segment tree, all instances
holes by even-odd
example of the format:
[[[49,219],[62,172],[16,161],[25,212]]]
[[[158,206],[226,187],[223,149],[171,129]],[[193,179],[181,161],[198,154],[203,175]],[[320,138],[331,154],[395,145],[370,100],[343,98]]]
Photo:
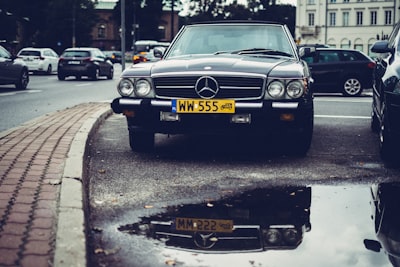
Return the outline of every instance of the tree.
[[[8,42],[19,41],[18,47],[33,46],[51,47],[59,52],[65,48],[72,46],[73,35],[75,31],[76,45],[82,46],[91,44],[91,31],[96,22],[97,18],[95,14],[95,2],[91,0],[11,0],[0,0],[0,21],[1,25],[6,25],[9,27],[0,27],[0,38]]]

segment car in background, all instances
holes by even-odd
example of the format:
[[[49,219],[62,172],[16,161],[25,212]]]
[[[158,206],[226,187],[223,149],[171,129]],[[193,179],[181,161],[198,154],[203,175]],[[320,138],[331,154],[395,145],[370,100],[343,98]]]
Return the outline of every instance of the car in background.
[[[97,80],[101,76],[105,76],[109,79],[113,79],[114,71],[113,63],[105,56],[103,52],[97,48],[87,47],[82,47],[78,48],[69,48],[65,50],[62,54],[59,59],[58,66],[58,80],[65,80],[65,78],[71,76],[75,76],[79,80],[83,76],[89,77],[93,80]]]
[[[117,63],[121,63],[122,61],[122,52],[120,51],[115,51],[113,50],[107,51],[108,50],[104,51],[103,52],[107,58],[111,59],[110,60],[113,64]]]
[[[171,44],[168,42],[161,42],[149,40],[139,40],[141,41],[136,41],[134,47],[135,54],[133,56],[132,60],[133,64],[135,64],[143,62],[156,61],[160,60],[160,58],[154,55],[154,50],[155,48],[164,50]]]
[[[378,41],[371,46],[371,51],[379,55],[377,58],[377,63],[373,73],[373,80],[372,113],[371,126],[372,130],[379,133],[379,150],[382,159],[386,161],[399,161],[400,137],[400,48],[400,21],[395,26],[388,40],[384,40]]]
[[[28,48],[24,48],[19,51],[17,55],[20,58],[25,61],[28,67],[29,71],[50,74],[57,71],[58,62],[59,56],[55,51],[50,48],[34,48],[30,47]]]
[[[14,84],[17,89],[21,90],[26,89],[29,82],[29,73],[28,68],[24,61],[12,55],[7,51],[4,47],[0,46],[0,85]]]
[[[357,50],[315,47],[315,51],[316,52],[302,58],[309,66],[313,80],[314,80],[313,85],[314,92],[325,93],[340,93],[346,96],[360,96],[363,90],[372,88],[372,73],[376,63],[368,56]]]
[[[313,93],[310,87],[311,77],[306,63],[300,59],[296,45],[287,27],[283,24],[251,21],[222,21],[187,25],[182,28],[164,53],[155,47],[155,53],[164,60],[140,64],[133,64],[122,73],[117,89],[121,97],[114,99],[111,106],[115,113],[125,114],[127,120],[130,146],[133,151],[148,151],[154,147],[155,134],[183,134],[237,136],[244,138],[260,137],[264,140],[269,138],[275,140],[290,154],[304,156],[311,145],[314,118]]]

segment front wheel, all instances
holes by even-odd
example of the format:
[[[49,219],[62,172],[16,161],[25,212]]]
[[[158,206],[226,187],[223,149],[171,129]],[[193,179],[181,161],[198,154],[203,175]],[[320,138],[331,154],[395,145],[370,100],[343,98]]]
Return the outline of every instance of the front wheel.
[[[132,151],[136,151],[143,152],[150,151],[154,146],[154,141],[155,137],[154,133],[142,132],[136,132],[130,131],[129,134],[129,141]]]
[[[91,79],[95,81],[99,79],[100,73],[100,72],[99,68],[96,68],[93,72],[92,76],[91,74]]]
[[[387,125],[387,119],[385,113],[384,107],[383,106],[383,111],[379,132],[379,150],[381,158],[385,161],[390,161],[394,160],[394,158],[397,145],[398,146],[391,135]]]
[[[16,89],[20,90],[24,90],[26,89],[29,82],[29,73],[27,69],[23,69],[20,74],[19,79],[15,84]]]
[[[361,82],[358,78],[354,77],[350,77],[345,79],[342,86],[343,86],[343,95],[348,96],[357,96],[361,95],[362,91],[362,84]]]

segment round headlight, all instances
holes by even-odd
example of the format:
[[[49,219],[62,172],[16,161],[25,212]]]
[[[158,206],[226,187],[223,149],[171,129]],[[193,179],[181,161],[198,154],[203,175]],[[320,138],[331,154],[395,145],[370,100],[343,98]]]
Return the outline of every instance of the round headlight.
[[[136,96],[140,97],[144,97],[148,95],[151,91],[151,85],[149,81],[144,79],[140,79],[142,80],[137,80],[135,84],[135,92]]]
[[[304,86],[302,82],[300,81],[292,81],[294,82],[290,82],[287,87],[287,94],[292,98],[297,98],[302,96],[304,92]]]
[[[268,244],[273,245],[279,244],[281,242],[282,236],[280,231],[276,229],[269,229],[265,234],[265,239]]]
[[[284,93],[285,89],[284,88],[284,84],[282,82],[278,81],[274,81],[270,83],[268,87],[268,93],[271,97],[276,98],[277,98],[281,97]]]
[[[133,93],[134,87],[132,82],[128,79],[123,79],[119,82],[118,87],[118,91],[121,96],[129,96]]]
[[[292,228],[294,229],[286,229],[284,232],[284,238],[287,243],[291,245],[296,245],[299,241],[300,235],[299,237],[299,233],[296,229]]]

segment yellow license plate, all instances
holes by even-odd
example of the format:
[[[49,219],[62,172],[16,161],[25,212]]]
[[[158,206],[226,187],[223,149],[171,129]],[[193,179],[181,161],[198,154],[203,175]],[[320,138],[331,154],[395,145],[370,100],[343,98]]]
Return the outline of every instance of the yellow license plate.
[[[175,229],[181,231],[214,232],[233,232],[233,220],[211,219],[188,218],[179,217],[175,219]]]
[[[230,99],[218,99],[220,100],[214,99],[179,99],[175,100],[172,100],[172,112],[181,113],[235,113],[235,101]]]

